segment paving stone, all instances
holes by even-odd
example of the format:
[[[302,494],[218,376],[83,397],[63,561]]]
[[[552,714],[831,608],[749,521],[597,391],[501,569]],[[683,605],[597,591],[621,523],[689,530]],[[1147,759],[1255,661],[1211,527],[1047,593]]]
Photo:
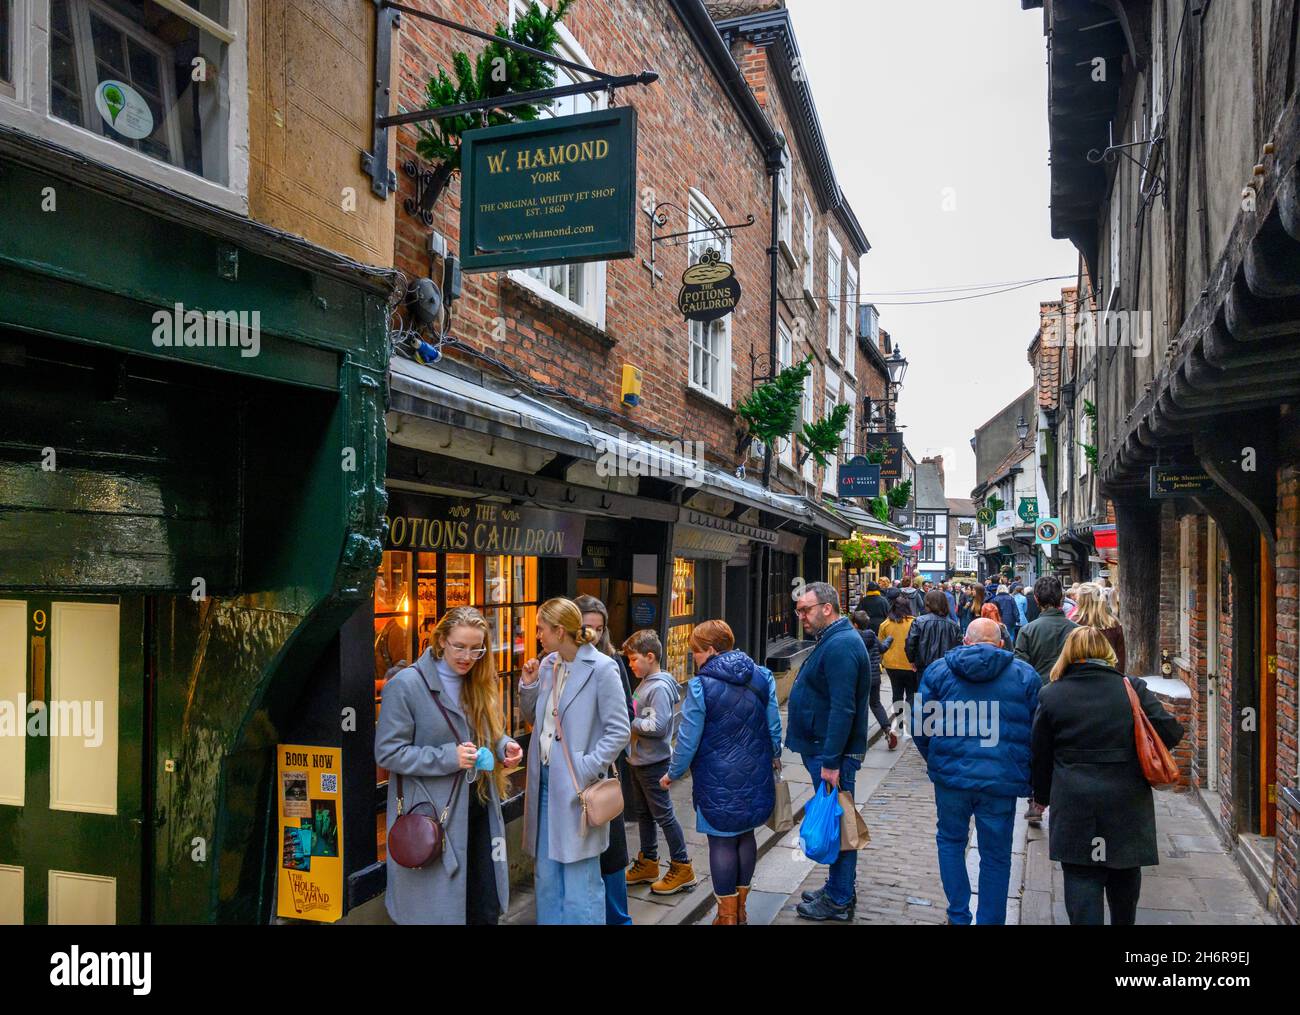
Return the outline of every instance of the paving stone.
[[[1218,837],[1213,835],[1200,835],[1174,834],[1169,837],[1175,847],[1183,851],[1193,853],[1225,854],[1226,852]]]

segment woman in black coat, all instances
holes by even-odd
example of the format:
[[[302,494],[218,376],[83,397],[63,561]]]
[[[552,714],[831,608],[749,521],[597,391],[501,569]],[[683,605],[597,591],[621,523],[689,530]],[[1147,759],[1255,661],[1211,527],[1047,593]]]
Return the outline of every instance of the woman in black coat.
[[[1065,905],[1071,924],[1103,924],[1103,893],[1115,925],[1133,925],[1140,893],[1142,867],[1159,864],[1152,792],[1138,760],[1133,712],[1110,644],[1099,630],[1079,627],[1069,634],[1047,685],[1041,691],[1031,736],[1033,797],[1040,805],[1049,806],[1049,856],[1063,865]],[[1183,729],[1139,678],[1129,678],[1143,709],[1161,740],[1171,749],[1182,739]]]

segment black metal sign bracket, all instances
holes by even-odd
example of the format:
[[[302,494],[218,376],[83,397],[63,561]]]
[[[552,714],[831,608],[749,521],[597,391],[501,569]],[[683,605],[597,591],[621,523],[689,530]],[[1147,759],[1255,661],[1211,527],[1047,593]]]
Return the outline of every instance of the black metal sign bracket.
[[[688,242],[690,236],[708,233],[730,241],[734,230],[755,224],[754,214],[748,214],[745,222],[729,224],[720,223],[714,216],[706,216],[706,227],[659,235],[656,231],[668,223],[668,209],[674,209],[686,215],[689,223],[689,214],[673,203],[665,201],[643,209],[650,222],[650,257],[648,261],[643,260],[643,267],[650,271],[651,288],[656,288],[658,280],[663,279],[664,273],[656,267],[656,252],[659,242],[672,241],[669,246],[678,246]]]
[[[577,63],[494,34],[470,27],[391,0],[373,0],[378,15],[375,45],[374,118],[371,150],[361,155],[362,171],[371,178],[373,192],[384,200],[397,189],[396,174],[388,169],[389,138],[388,131],[391,127],[477,112],[486,116],[487,111],[541,103],[573,95],[604,91],[612,97],[616,89],[636,85],[649,85],[658,80],[658,73],[646,70],[636,74],[616,75]],[[389,114],[393,41],[392,30],[399,27],[402,14],[433,23],[450,30],[499,44],[591,78],[563,86],[486,98],[452,106]],[[420,211],[428,212],[421,204]]]

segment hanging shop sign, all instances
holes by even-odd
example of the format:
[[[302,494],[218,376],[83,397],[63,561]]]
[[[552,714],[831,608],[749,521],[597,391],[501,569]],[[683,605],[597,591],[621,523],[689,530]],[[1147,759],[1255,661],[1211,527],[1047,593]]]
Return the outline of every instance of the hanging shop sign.
[[[278,869],[277,915],[286,918],[330,922],[342,918],[343,873],[341,835],[342,819],[342,752],[340,748],[281,744],[277,748],[277,786],[279,833],[277,838],[281,859]]]
[[[1098,551],[1109,550],[1117,551],[1117,530],[1115,524],[1097,525],[1093,531],[1094,545]]]
[[[1035,524],[1038,519],[1038,502],[1036,497],[1027,497],[1020,500],[1017,513],[1020,519],[1025,523],[1031,525]]]
[[[867,449],[872,452],[883,448],[886,452],[880,468],[880,479],[902,480],[903,436],[899,430],[894,432],[867,434]]]
[[[840,465],[838,471],[838,496],[846,498],[850,497],[871,498],[878,497],[880,490],[881,466],[869,463],[864,456],[855,456],[847,462]]]
[[[1059,518],[1045,518],[1038,521],[1035,528],[1035,540],[1036,544],[1053,545],[1059,544],[1061,528]]]
[[[976,519],[982,526],[992,526],[995,520],[995,513],[993,509],[989,507],[982,507],[977,510]]]
[[[463,269],[471,272],[632,257],[635,251],[637,118],[635,108],[626,106],[563,117],[547,118],[466,132],[462,137],[461,259]]]
[[[733,312],[741,299],[741,288],[731,264],[720,260],[720,254],[716,249],[710,248],[704,252],[699,262],[687,268],[682,277],[682,286],[678,298],[679,310],[687,320],[705,322],[717,320]]]
[[[393,550],[578,558],[582,556],[585,518],[581,515],[482,501],[389,491],[389,511],[386,517],[386,549]]]
[[[1196,466],[1151,466],[1149,475],[1150,497],[1155,498],[1187,497],[1203,493],[1212,493],[1216,491],[1216,486],[1208,473]]]
[[[1015,513],[1009,510],[1001,510],[996,513],[996,526],[999,530],[1005,528],[1012,529],[1016,527],[1016,517]]]

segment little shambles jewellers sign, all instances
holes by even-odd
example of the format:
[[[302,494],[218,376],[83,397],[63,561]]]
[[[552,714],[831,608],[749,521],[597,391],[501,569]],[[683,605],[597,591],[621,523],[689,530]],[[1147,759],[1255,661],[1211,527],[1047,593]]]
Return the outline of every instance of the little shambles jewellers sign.
[[[390,491],[385,549],[394,550],[578,558],[582,556],[585,521],[584,516],[504,504]]]
[[[633,107],[617,108],[469,131],[462,137],[461,261],[465,271],[517,268],[631,257],[635,249],[637,116]]]
[[[1196,466],[1151,466],[1149,476],[1150,498],[1162,498],[1185,497],[1201,493],[1214,493],[1216,489],[1214,481],[1204,470]]]

